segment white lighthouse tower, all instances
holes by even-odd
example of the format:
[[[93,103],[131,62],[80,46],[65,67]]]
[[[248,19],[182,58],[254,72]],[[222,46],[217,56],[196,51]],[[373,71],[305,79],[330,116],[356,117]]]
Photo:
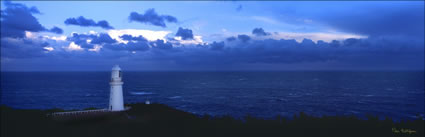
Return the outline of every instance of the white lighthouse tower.
[[[111,86],[110,93],[109,108],[107,108],[111,111],[124,111],[123,94],[122,84],[123,85],[122,79],[122,75],[120,67],[117,65],[115,65],[112,69],[110,85]]]

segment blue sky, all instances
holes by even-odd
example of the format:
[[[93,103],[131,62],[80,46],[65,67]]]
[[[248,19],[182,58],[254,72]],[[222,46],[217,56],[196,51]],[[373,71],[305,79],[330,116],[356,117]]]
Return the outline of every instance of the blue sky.
[[[1,60],[1,71],[89,71],[108,70],[114,64],[120,64],[123,68],[136,71],[186,71],[256,70],[424,70],[424,1],[410,2],[298,2],[274,1],[263,2],[255,1],[138,1],[93,1],[89,2],[79,1],[32,1],[18,2],[2,1]]]

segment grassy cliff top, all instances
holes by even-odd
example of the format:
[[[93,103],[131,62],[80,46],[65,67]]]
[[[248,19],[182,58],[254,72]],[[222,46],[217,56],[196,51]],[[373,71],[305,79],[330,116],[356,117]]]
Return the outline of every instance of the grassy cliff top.
[[[376,117],[369,116],[367,120],[355,118],[357,117],[337,116],[314,117],[301,113],[290,120],[281,117],[277,117],[272,120],[268,120],[246,116],[244,119],[238,119],[228,116],[214,117],[206,115],[199,116],[172,108],[161,104],[128,104],[133,108],[125,113],[106,117],[101,117],[94,119],[84,119],[68,121],[55,121],[45,115],[49,113],[63,111],[59,109],[45,110],[33,110],[13,109],[5,106],[1,106],[1,137],[13,137],[17,136],[22,137],[69,137],[92,137],[96,136],[105,137],[160,137],[172,137],[176,136],[185,137],[271,137],[322,137],[368,137],[415,136],[424,137],[424,119],[419,119],[412,121],[407,121],[395,122],[390,119],[381,120]]]

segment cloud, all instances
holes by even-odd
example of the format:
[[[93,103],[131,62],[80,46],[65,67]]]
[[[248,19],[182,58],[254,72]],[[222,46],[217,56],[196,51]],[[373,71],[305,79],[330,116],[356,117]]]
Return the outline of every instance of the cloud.
[[[302,46],[316,46],[316,44],[312,41],[314,40],[308,39],[303,39],[303,41],[299,44]],[[325,44],[322,40],[323,43],[320,44]]]
[[[284,70],[313,69],[369,70],[373,69],[380,70],[409,69],[424,70],[423,13],[423,3],[417,3],[418,5],[407,6],[402,2],[388,2],[391,8],[386,8],[377,4],[362,8],[355,5],[349,8],[336,6],[326,11],[308,10],[294,13],[296,18],[311,25],[318,24],[326,24],[325,28],[331,30],[318,32],[266,32],[261,28],[254,29],[251,34],[238,34],[226,32],[211,43],[201,41],[203,37],[193,35],[190,29],[179,28],[175,36],[170,35],[171,31],[158,31],[131,29],[119,30],[111,29],[101,33],[94,32],[81,34],[74,33],[70,36],[42,36],[44,32],[63,33],[62,29],[55,27],[48,29],[39,23],[35,15],[41,12],[36,8],[5,1],[1,13],[1,58],[2,68],[18,68],[22,66],[29,69],[35,67],[41,63],[48,64],[48,68],[65,64],[69,66],[83,66],[89,64],[97,64],[108,66],[112,63],[120,63],[125,64],[132,68],[149,68],[153,70],[163,69],[178,70],[214,70],[267,69]],[[134,21],[164,27],[170,23],[177,23],[177,18],[167,15],[159,15],[151,8],[143,14],[134,13],[133,20],[129,17],[130,21]],[[267,17],[255,16],[250,18],[261,22],[276,25],[282,24],[278,17],[269,15]],[[110,25],[102,21],[97,22],[84,18],[88,24],[95,24],[99,27]],[[330,5],[317,6],[322,9]],[[32,67],[26,64],[33,64]]]
[[[90,43],[93,44],[110,44],[118,42],[116,40],[111,38],[108,34],[104,33],[103,33],[99,34],[99,36],[93,38],[95,39],[92,39]]]
[[[367,36],[361,35],[350,34],[344,33],[329,33],[311,32],[302,33],[288,32],[276,32],[271,35],[270,35],[265,38],[282,39],[294,39],[299,42],[306,38],[315,41],[324,40],[322,41],[330,42],[333,40],[342,40],[350,38],[354,38],[358,39],[367,38]]]
[[[35,7],[28,7],[22,4],[17,3],[13,3],[9,1],[4,1],[4,5],[5,9],[1,11],[1,37],[23,38],[25,37],[25,33],[26,31],[31,32],[38,32],[45,31],[52,32],[60,34],[61,33],[60,28],[56,27],[52,28],[51,30],[47,29],[42,25],[38,22],[37,18],[34,17],[33,14],[40,14],[40,11]]]
[[[256,35],[257,36],[263,36],[272,35],[270,33],[266,32],[261,28],[255,28],[254,30],[253,28],[252,34]]]
[[[126,58],[125,63],[142,61],[145,62],[155,62],[160,66],[170,66],[170,70],[177,69],[200,69],[198,70],[213,69],[223,70],[230,69],[262,69],[278,69],[290,70],[293,69],[314,69],[318,68],[328,70],[340,69],[343,70],[352,69],[356,70],[363,69],[424,69],[424,51],[423,43],[400,39],[372,38],[366,38],[360,39],[354,38],[338,41],[336,40],[329,42],[319,40],[316,43],[309,39],[305,39],[301,42],[292,39],[270,39],[258,40],[252,39],[248,42],[237,40],[231,42],[221,41],[205,44],[174,46],[170,41],[158,40],[149,42],[145,41],[129,40],[129,43],[103,43],[101,49],[95,54],[88,54],[89,50],[76,42],[71,42],[66,50],[79,51],[79,56],[71,55],[77,53],[72,52],[68,53],[55,49],[45,54],[46,49],[52,45],[45,45],[41,42],[35,43],[26,41],[12,42],[17,39],[8,38],[8,41],[2,40],[2,53],[6,53],[2,57],[14,58],[33,57],[42,57],[48,55],[56,55],[55,58],[71,56],[75,60],[82,58],[99,61],[111,58]],[[89,39],[95,36],[100,37],[93,34],[77,34],[81,39],[85,38]],[[9,53],[20,53],[19,56]]]
[[[49,51],[53,51],[55,49],[53,47],[47,46],[42,48],[44,49],[49,52]]]
[[[209,45],[211,50],[223,50],[223,49],[225,45],[225,43],[223,42],[216,42],[214,41],[213,43]]]
[[[192,30],[188,29],[186,29],[179,27],[178,32],[177,30],[176,36],[180,36],[183,40],[193,39],[194,36],[193,35]]]
[[[91,49],[95,48],[96,45],[111,44],[117,43],[117,40],[116,40],[111,37],[106,33],[92,34],[83,34],[73,33],[72,36],[67,38],[67,40],[74,44],[79,46],[83,49]]]
[[[137,37],[134,37],[130,35],[126,34],[123,35],[119,37],[123,39],[123,40],[130,41],[143,41],[147,42],[147,39],[145,38],[141,35]]]
[[[225,39],[230,42],[231,41],[235,41],[236,39],[236,37],[232,36],[233,37],[229,37]]]
[[[158,15],[155,11],[154,9],[147,9],[149,10],[145,11],[145,14],[140,14],[136,12],[131,12],[129,18],[130,21],[134,21],[142,23],[149,24],[162,27],[166,27],[166,23],[165,22],[171,23],[175,23],[177,22],[177,18],[174,17],[169,15]]]
[[[71,51],[79,51],[83,50],[83,48],[75,43],[76,42],[71,42],[68,47],[65,48],[66,50]]]
[[[150,49],[148,41],[143,37],[142,36],[134,37],[130,35],[126,34],[118,37],[123,38],[121,39],[128,41],[124,43],[120,43],[109,35],[108,33],[102,33],[82,34],[74,33],[73,32],[72,37],[68,37],[67,40],[71,42],[69,46],[66,48],[71,49],[67,51],[71,51],[76,50],[81,51],[85,50],[89,51],[93,51],[101,53],[103,48],[104,48],[115,51],[145,51]]]
[[[104,29],[113,29],[113,27],[109,25],[109,23],[107,21],[103,20],[97,22],[97,24],[94,20],[90,19],[87,19],[82,16],[77,17],[79,18],[69,18],[64,21],[65,24],[68,25],[75,25],[85,27],[100,27]]]
[[[188,45],[192,45],[201,44],[205,42],[202,40],[202,36],[193,36],[193,39],[189,39],[183,40],[182,37],[175,37],[171,40],[169,41],[172,42],[173,44],[175,43]]]
[[[124,43],[114,44],[108,44],[103,47],[113,50],[128,51],[146,51],[150,49],[150,48],[147,42],[137,41],[135,42],[129,42],[125,44]]]
[[[164,40],[166,40],[166,36],[172,32],[170,31],[155,31],[149,30],[131,29],[124,29],[122,30],[110,30],[107,32],[112,38],[116,40],[120,43],[127,43],[128,41],[121,38],[121,36],[126,35],[130,35],[133,37],[137,37],[141,36],[145,38],[149,41],[155,41],[159,39]]]
[[[382,70],[392,70],[397,69],[401,70],[412,69],[416,70],[424,69],[424,51],[423,41],[412,41],[409,39],[378,37],[360,38],[351,38],[329,41],[315,40],[305,38],[299,41],[292,39],[273,39],[271,38],[259,39],[242,34],[231,37],[232,41],[225,39],[222,41],[215,41],[211,43],[190,44],[184,44],[180,43],[181,40],[175,40],[171,38],[152,40],[146,39],[139,32],[134,35],[119,33],[115,33],[121,40],[126,42],[120,42],[107,33],[96,33],[95,32],[82,34],[74,33],[67,38],[66,44],[62,44],[62,48],[56,44],[51,42],[46,42],[44,37],[40,37],[32,33],[28,33],[28,38],[19,39],[11,38],[2,38],[1,54],[2,60],[18,60],[22,59],[31,60],[34,58],[45,58],[45,60],[55,59],[58,62],[78,62],[82,61],[86,63],[118,62],[130,65],[135,68],[146,66],[154,70],[161,69],[178,70],[243,70],[247,69],[256,70],[290,70],[309,69],[313,70],[317,69],[332,70],[369,70],[373,69]],[[32,62],[23,62],[25,64]]]
[[[1,38],[1,57],[4,58],[28,58],[41,57],[46,56],[45,51],[48,51],[49,47],[51,47],[49,43],[35,39],[23,38],[18,39],[12,38]]]
[[[412,42],[404,40],[378,39],[348,39],[341,41],[333,41],[329,43],[321,41],[316,44],[312,40],[306,39],[300,43],[293,40],[280,40],[266,39],[264,40],[253,40],[248,43],[240,41],[240,43],[227,43],[227,45],[215,43],[208,45],[214,50],[222,51],[215,54],[198,49],[196,53],[190,54],[186,53],[187,57],[182,56],[173,60],[184,64],[209,66],[222,66],[240,64],[314,64],[331,65],[326,69],[338,69],[332,65],[347,69],[393,69],[397,68],[412,69],[424,69],[423,63],[424,59],[423,46],[419,43]],[[196,61],[191,58],[202,58],[202,60]],[[315,66],[318,67],[325,67],[323,66]]]
[[[63,30],[62,29],[57,27],[53,27],[53,28],[49,30],[50,32],[58,34],[62,34],[63,32]]]
[[[158,40],[154,42],[151,42],[152,47],[165,50],[168,50],[173,48],[173,45],[170,43],[168,43],[163,40]]]
[[[243,35],[238,35],[237,38],[243,42],[245,43],[246,42],[250,40],[251,38],[247,35],[241,34]]]
[[[71,37],[67,37],[67,40],[74,43],[75,45],[79,45],[81,47],[85,49],[88,48],[92,48],[95,46],[88,41],[90,41],[97,37],[96,35],[92,34],[88,35],[84,34],[73,33]]]

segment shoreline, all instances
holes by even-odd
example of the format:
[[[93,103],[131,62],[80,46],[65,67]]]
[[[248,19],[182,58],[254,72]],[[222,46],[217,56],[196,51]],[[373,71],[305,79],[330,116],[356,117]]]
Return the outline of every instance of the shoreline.
[[[297,114],[291,119],[279,116],[273,119],[264,119],[250,116],[246,116],[240,119],[229,116],[221,116],[199,115],[175,109],[163,104],[138,104],[125,104],[132,108],[121,115],[116,115],[109,117],[104,117],[97,119],[87,119],[67,121],[59,121],[53,120],[45,115],[50,113],[64,111],[60,109],[39,110],[33,109],[15,109],[1,105],[1,136],[7,137],[12,136],[119,136],[193,136],[215,136],[219,137],[228,136],[308,136],[342,136],[340,137],[355,136],[424,136],[424,119],[410,120],[406,120],[395,122],[391,119],[379,119],[378,117],[370,116],[366,119],[361,119],[354,116],[328,116],[318,117],[310,116],[304,113]],[[74,132],[66,135],[69,131]]]
[[[276,118],[277,117],[281,117],[290,120],[295,116],[299,116],[300,113],[303,113],[309,116],[318,118],[325,117],[355,117],[361,120],[367,120],[368,117],[376,117],[381,120],[387,119],[391,119],[395,122],[410,121],[420,119],[425,120],[425,114],[420,114],[420,113],[406,117],[401,118],[397,117],[393,117],[388,115],[379,115],[371,113],[364,113],[359,115],[351,114],[346,114],[324,115],[316,115],[307,113],[302,111],[298,113],[294,113],[287,115],[275,115],[267,117],[258,116],[249,114],[241,115],[237,115],[237,116],[226,113],[227,114],[217,114],[199,113],[187,111],[165,104],[159,103],[151,103],[154,104],[158,104],[166,106],[172,109],[174,109],[185,112],[190,113],[199,117],[203,117],[203,116],[207,115],[211,117],[231,117],[235,119],[243,120],[243,118],[248,116],[266,120],[272,120]],[[79,109],[74,109],[52,108],[16,108],[8,106],[5,104],[0,104],[1,108],[5,107],[16,110],[33,110],[37,111],[56,112],[62,112],[81,111],[90,110],[105,109],[107,108],[90,107]],[[139,102],[134,102],[123,105],[125,106],[125,107],[133,105],[146,105],[145,103]]]

